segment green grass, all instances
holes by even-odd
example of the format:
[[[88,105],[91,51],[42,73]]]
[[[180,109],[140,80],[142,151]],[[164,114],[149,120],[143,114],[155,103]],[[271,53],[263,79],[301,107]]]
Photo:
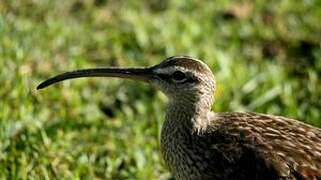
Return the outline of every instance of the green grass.
[[[38,83],[55,74],[78,68],[110,66],[133,66],[152,65],[169,56],[183,54],[198,57],[210,65],[217,79],[218,89],[213,110],[218,112],[225,111],[253,111],[285,116],[301,120],[316,126],[321,126],[321,4],[318,0],[300,1],[276,1],[272,0],[246,1],[242,4],[224,0],[212,1],[174,1],[146,0],[142,1],[72,0],[67,1],[59,0],[1,0],[0,5],[0,174],[1,179],[169,179],[170,175],[163,164],[160,155],[158,138],[164,115],[165,96],[151,87],[130,81],[100,78],[96,78],[68,81],[41,91],[34,90]]]

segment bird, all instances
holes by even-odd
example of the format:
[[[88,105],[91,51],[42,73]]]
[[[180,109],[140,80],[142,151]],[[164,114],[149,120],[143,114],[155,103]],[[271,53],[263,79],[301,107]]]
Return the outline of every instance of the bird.
[[[175,179],[191,179],[244,180],[285,179],[321,179],[321,129],[290,118],[251,112],[215,112],[211,110],[214,99],[216,84],[214,76],[209,66],[199,59],[187,56],[172,56],[153,66],[131,68],[111,67],[84,69],[63,73],[53,77],[39,84],[37,89],[41,89],[58,82],[69,79],[85,77],[118,77],[146,82],[162,91],[168,98],[164,122],[161,130],[160,141],[161,154],[167,167]]]

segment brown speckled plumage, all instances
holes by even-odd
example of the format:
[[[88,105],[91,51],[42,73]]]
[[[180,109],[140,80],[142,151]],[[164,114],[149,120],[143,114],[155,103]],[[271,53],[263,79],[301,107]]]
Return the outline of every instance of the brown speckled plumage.
[[[163,127],[162,137],[161,141],[162,145],[162,152],[166,162],[177,179],[188,179],[193,176],[196,179],[280,179],[304,179],[311,175],[316,174],[321,175],[321,130],[290,119],[254,113],[220,113],[218,114],[212,114],[210,125],[205,129],[198,133],[190,133],[190,131],[183,127],[179,130],[173,132],[171,126],[175,124],[171,122],[171,118],[167,119]],[[181,169],[190,169],[188,172]]]
[[[59,75],[44,82],[37,88],[42,88],[59,81],[76,77],[99,76],[105,76],[129,78],[142,80],[154,85],[164,92],[169,98],[164,125],[161,134],[161,149],[162,155],[170,171],[176,179],[236,179],[240,180],[285,179],[314,179],[321,178],[321,129],[303,123],[295,120],[282,117],[253,113],[243,113],[239,112],[227,113],[215,113],[211,111],[211,106],[214,100],[215,83],[213,74],[206,64],[190,57],[182,56],[176,56],[167,59],[158,65],[147,68],[132,68],[117,70],[113,68],[108,68],[101,70],[82,70]]]

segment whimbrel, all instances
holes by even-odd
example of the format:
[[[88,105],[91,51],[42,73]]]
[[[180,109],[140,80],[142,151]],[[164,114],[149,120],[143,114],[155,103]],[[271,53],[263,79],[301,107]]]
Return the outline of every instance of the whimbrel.
[[[173,176],[177,179],[242,179],[246,180],[257,179],[316,179],[321,177],[321,129],[303,123],[295,120],[283,117],[254,113],[229,112],[223,113],[215,113],[210,110],[214,99],[213,95],[216,87],[213,74],[208,66],[200,60],[185,56],[173,56],[154,66],[145,68],[102,68],[78,70],[61,74],[44,81],[36,88],[41,89],[57,82],[68,79],[84,77],[117,77],[145,81],[157,87],[168,96],[169,101],[166,111],[166,115],[161,134],[161,150],[164,160]]]

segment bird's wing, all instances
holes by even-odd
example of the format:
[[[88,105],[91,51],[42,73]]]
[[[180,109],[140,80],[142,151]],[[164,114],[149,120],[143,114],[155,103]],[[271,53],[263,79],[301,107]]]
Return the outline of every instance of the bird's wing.
[[[277,173],[279,177],[294,177],[297,179],[321,178],[321,129],[308,125],[298,121],[282,117],[265,115],[254,113],[222,113],[216,115],[213,121],[210,132],[212,137],[212,148],[220,150],[225,153],[226,158],[237,157],[236,162],[241,162],[247,158],[252,158],[254,163],[259,160],[261,161],[261,165],[271,169]],[[239,156],[234,156],[236,152]],[[233,149],[228,151],[227,149]]]

